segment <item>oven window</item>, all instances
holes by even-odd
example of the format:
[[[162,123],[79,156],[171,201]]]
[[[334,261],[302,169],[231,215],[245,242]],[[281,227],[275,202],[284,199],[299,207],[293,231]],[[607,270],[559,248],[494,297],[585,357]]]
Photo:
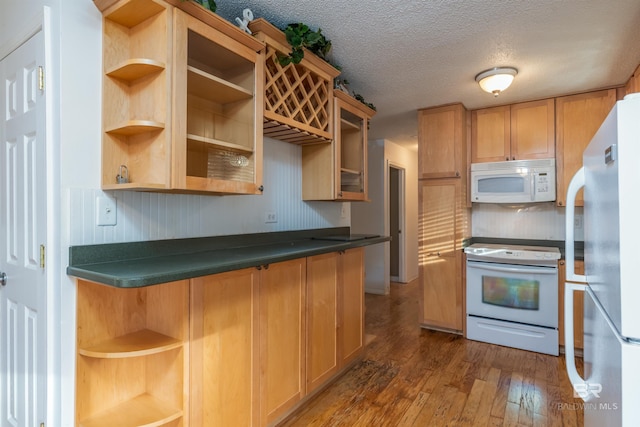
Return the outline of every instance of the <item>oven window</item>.
[[[479,178],[477,183],[478,187],[478,193],[523,193],[524,191],[525,179],[521,176],[501,176],[503,177],[485,178]]]
[[[482,276],[482,299],[483,303],[499,306],[518,309],[535,310],[539,310],[539,292],[540,282],[537,280],[531,280],[510,278],[486,276]]]

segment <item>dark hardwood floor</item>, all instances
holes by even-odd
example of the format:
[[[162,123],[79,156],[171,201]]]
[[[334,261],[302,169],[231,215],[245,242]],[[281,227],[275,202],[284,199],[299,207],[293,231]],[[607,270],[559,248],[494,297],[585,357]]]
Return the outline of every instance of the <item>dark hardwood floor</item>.
[[[460,336],[422,329],[418,326],[418,280],[408,284],[392,284],[390,296],[366,295],[366,332],[369,340],[364,359],[312,400],[300,411],[284,422],[283,426],[540,426],[583,426],[583,415],[579,400],[574,398],[565,370],[564,356],[556,357],[467,340]]]

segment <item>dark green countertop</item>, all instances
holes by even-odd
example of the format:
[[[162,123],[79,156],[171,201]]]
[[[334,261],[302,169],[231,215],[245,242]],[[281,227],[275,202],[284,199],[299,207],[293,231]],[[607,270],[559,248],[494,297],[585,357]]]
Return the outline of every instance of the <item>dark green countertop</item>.
[[[123,288],[141,287],[263,265],[320,254],[345,250],[389,241],[390,237],[382,236],[350,241],[323,240],[328,237],[349,235],[349,227],[284,232],[155,241],[76,246],[70,247],[69,265],[66,270],[69,275],[106,285]]]

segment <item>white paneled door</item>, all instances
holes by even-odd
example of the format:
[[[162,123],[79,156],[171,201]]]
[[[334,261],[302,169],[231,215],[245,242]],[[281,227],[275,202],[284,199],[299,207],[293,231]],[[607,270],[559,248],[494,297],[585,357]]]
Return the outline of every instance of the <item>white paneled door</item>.
[[[44,263],[41,259],[46,237],[45,110],[43,65],[44,61],[44,33],[40,31],[0,61],[0,73],[2,105],[1,109],[0,138],[2,145],[0,152],[0,272],[2,272],[0,291],[0,426],[5,427],[38,427],[44,422],[46,403],[46,281]]]

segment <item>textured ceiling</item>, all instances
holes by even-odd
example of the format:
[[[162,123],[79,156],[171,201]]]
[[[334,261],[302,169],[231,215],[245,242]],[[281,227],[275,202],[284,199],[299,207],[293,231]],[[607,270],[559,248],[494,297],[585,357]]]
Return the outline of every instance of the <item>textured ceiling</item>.
[[[263,17],[281,28],[292,22],[302,22],[314,29],[320,28],[333,45],[332,61],[342,67],[342,76],[350,82],[350,89],[363,95],[366,100],[376,105],[378,113],[371,123],[370,138],[386,139],[408,147],[417,147],[416,109],[461,101],[469,110],[608,87],[625,83],[640,62],[640,0],[634,0],[386,0],[250,0],[243,3],[218,0],[218,13],[233,22],[246,6],[251,8],[255,17]],[[512,66],[520,70],[512,86],[497,98],[480,90],[474,79],[477,73],[496,66]]]

